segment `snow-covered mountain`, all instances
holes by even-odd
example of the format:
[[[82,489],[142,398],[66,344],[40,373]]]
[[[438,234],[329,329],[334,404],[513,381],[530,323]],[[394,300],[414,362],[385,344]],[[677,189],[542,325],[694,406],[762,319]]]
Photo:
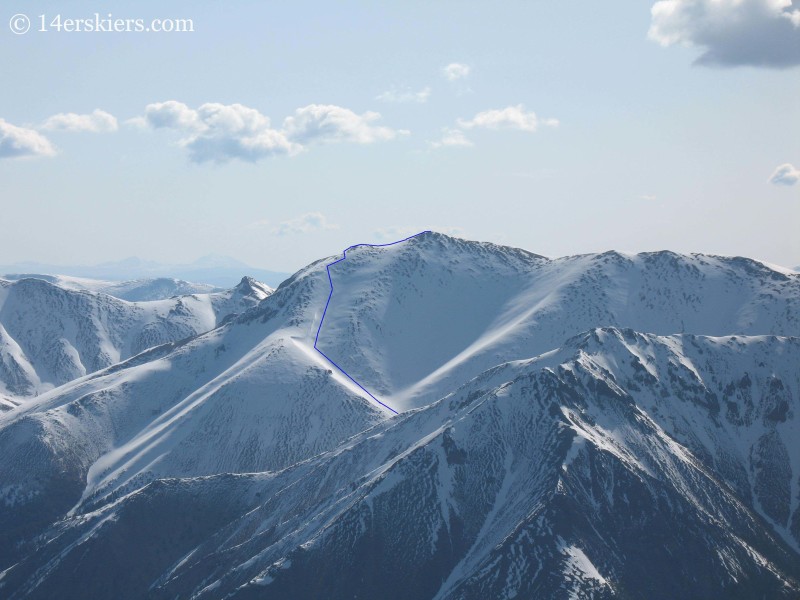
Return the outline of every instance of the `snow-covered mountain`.
[[[711,335],[744,334],[800,335],[800,278],[747,259],[657,252],[628,256],[613,252],[551,260],[529,253],[431,235],[389,248],[358,248],[348,253],[348,259],[331,267],[332,282],[347,281],[347,285],[337,287],[318,346],[359,381],[365,381],[391,405],[403,408],[425,405],[481,371],[504,361],[531,357],[559,346],[566,338],[598,326],[618,326],[655,334],[694,333]]]
[[[14,281],[0,280],[0,395],[8,397],[30,397],[126,359],[152,346],[191,337],[214,328],[226,317],[254,306],[272,292],[269,288],[249,278],[244,278],[237,287],[226,291],[208,294],[195,294],[150,302],[126,302],[103,293],[72,289],[37,278],[25,278]]]
[[[59,273],[62,277],[114,281],[124,281],[148,279],[176,278],[182,280],[202,282],[222,288],[233,287],[245,273],[271,286],[276,286],[290,274],[255,268],[233,258],[212,254],[200,258],[190,263],[180,264],[164,264],[135,257],[88,266],[71,266],[26,262],[9,265],[0,265],[0,273]]]
[[[82,597],[105,598],[671,598],[797,597],[800,588],[800,277],[751,260],[664,252],[633,255],[610,253],[551,260],[519,250],[427,233],[392,247],[356,247],[326,272],[327,258],[303,269],[252,308],[193,338],[167,343],[62,385],[0,415],[0,591],[10,598]],[[313,347],[317,347],[347,372],[343,374]],[[401,413],[396,416],[358,386]]]
[[[181,295],[206,294],[224,290],[209,284],[188,282],[183,280],[171,278],[161,278],[139,279],[124,281],[113,281],[74,277],[63,275],[25,274],[13,274],[2,277],[7,280],[15,281],[28,278],[41,279],[65,289],[94,291],[132,302],[162,300]]]

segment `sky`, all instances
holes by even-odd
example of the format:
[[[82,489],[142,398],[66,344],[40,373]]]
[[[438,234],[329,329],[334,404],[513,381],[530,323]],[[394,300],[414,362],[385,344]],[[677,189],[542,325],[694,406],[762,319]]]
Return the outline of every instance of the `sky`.
[[[613,249],[629,252],[661,250],[747,256],[794,268],[800,261],[800,0],[539,1],[269,2],[55,2],[4,0],[0,12],[0,191],[1,264],[30,261],[69,265],[102,263],[132,256],[168,263],[186,263],[209,253],[230,256],[260,268],[289,272],[355,243],[386,243],[426,229],[519,247],[551,257]],[[149,28],[155,19],[190,19],[193,32],[85,31],[111,27],[117,18]]]

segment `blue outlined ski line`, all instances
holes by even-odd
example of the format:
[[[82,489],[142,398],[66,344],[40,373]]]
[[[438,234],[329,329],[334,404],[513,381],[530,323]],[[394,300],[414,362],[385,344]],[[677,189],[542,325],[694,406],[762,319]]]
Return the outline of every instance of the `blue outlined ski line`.
[[[322,351],[317,346],[324,320],[332,298],[334,289],[330,269],[333,265],[346,260],[348,251],[361,246],[374,247],[385,247],[399,244],[426,233],[431,233],[431,230],[426,230],[400,240],[391,243],[383,244],[370,244],[364,243],[352,245],[345,249],[342,254],[342,257],[326,265],[327,274],[330,286],[330,290],[320,323],[316,335],[314,345],[314,349],[318,352],[351,381],[376,402],[390,411],[395,414],[400,414],[396,410],[386,404],[377,398],[362,385],[351,376],[339,365]]]

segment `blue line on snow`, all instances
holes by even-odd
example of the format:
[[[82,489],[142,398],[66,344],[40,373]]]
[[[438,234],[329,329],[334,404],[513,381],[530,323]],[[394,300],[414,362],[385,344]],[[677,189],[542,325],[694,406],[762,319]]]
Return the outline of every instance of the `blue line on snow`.
[[[395,414],[399,414],[396,410],[382,402],[351,376],[340,366],[317,347],[317,345],[326,314],[332,298],[334,289],[330,269],[330,267],[347,259],[347,251],[361,246],[376,247],[383,247],[390,246],[402,243],[425,233],[431,233],[427,230],[394,242],[386,244],[366,244],[366,243],[351,245],[343,251],[342,257],[326,265],[326,269],[330,286],[330,291],[327,300],[314,342],[314,349],[318,352],[350,380],[376,402],[389,410]]]

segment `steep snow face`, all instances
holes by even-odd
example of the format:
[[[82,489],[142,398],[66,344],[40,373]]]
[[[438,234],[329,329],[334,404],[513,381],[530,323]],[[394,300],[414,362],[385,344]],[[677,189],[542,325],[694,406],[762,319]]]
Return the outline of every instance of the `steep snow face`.
[[[349,439],[335,449],[276,473],[157,481],[110,502],[90,506],[52,527],[34,550],[1,576],[12,598],[47,598],[59,590],[79,588],[90,597],[120,580],[119,597],[348,598],[428,599],[590,597],[684,598],[689,581],[695,598],[796,597],[800,590],[800,555],[763,514],[746,474],[762,457],[750,457],[751,428],[773,430],[783,443],[791,443],[798,411],[800,342],[789,338],[707,338],[688,335],[661,337],[614,329],[594,330],[541,357],[494,367],[435,404],[397,416]],[[749,425],[718,412],[712,399],[748,410],[747,397],[725,392],[732,386],[738,390],[742,371],[748,373],[753,387],[768,392],[780,380],[788,404],[785,419],[775,419],[768,407],[755,412]],[[726,483],[732,467],[699,448],[737,450],[725,460],[745,475],[741,486]],[[148,556],[148,560],[109,560],[110,549],[129,557]]]
[[[345,376],[331,370],[321,355],[312,349],[306,325],[295,318],[298,307],[323,301],[328,290],[317,269],[301,275],[247,312],[202,336],[155,348],[31,400],[0,418],[0,453],[9,458],[0,465],[0,503],[5,502],[8,508],[0,513],[0,531],[14,523],[30,523],[104,503],[160,477],[278,470],[335,447],[343,440],[385,419],[391,413],[370,401]],[[252,294],[253,281],[243,281],[228,297],[228,301]],[[13,541],[23,535],[11,528],[7,534]]]
[[[159,278],[149,278],[126,281],[113,281],[57,275],[35,274],[16,274],[4,276],[6,280],[15,281],[22,279],[41,279],[65,289],[90,291],[102,293],[120,299],[132,302],[162,300],[177,296],[210,293],[224,291],[210,284],[188,282],[183,280],[163,277]]]
[[[325,259],[303,269],[240,315],[201,335],[159,346],[51,390],[0,416],[0,589],[11,598],[44,598],[64,595],[170,598],[429,598],[680,597],[690,581],[698,598],[796,597],[800,590],[800,452],[796,416],[800,408],[799,277],[747,260],[659,253],[625,256],[613,253],[551,260],[521,251],[427,234],[393,247],[355,249],[330,269],[334,293],[319,336],[319,347],[363,385],[405,413],[393,417],[312,347],[330,289]],[[165,324],[192,318],[218,323],[223,306],[258,292],[249,280],[227,293],[166,301]],[[2,318],[13,284],[0,281],[0,322],[8,339],[6,356],[30,355]],[[70,312],[105,315],[90,303]]]
[[[150,347],[194,336],[217,326],[226,316],[250,309],[272,292],[269,288],[246,277],[236,288],[223,292],[185,296],[152,302],[132,303],[119,300],[105,294],[63,288],[40,279],[23,279],[13,282],[0,280],[0,394],[17,397],[29,397],[124,360]]]
[[[614,326],[667,335],[682,332],[713,335],[746,334],[800,335],[800,277],[771,269],[753,260],[696,255],[685,256],[664,252],[626,256],[610,253],[550,260],[518,250],[452,239],[439,234],[424,234],[401,244],[384,248],[359,247],[349,251],[347,259],[330,267],[334,291],[319,338],[319,347],[365,387],[399,410],[425,405],[458,384],[497,363],[536,355],[559,346],[564,339],[597,326]]]

